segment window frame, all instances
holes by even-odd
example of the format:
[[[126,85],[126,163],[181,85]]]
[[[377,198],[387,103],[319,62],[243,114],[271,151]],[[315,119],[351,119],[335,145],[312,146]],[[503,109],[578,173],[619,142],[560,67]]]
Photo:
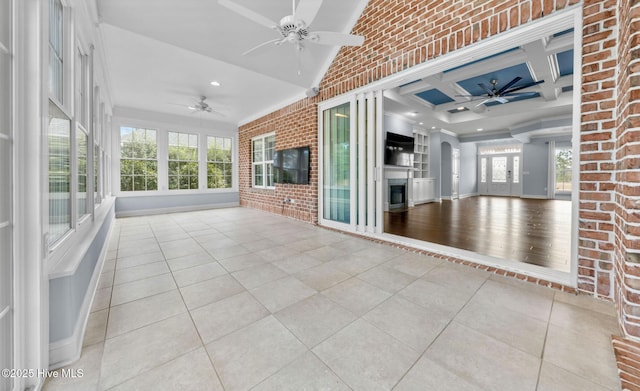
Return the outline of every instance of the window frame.
[[[167,151],[166,155],[167,169],[166,180],[167,178],[167,190],[171,192],[180,191],[192,191],[201,189],[200,172],[201,171],[200,164],[201,159],[200,155],[201,151],[200,142],[201,144],[201,138],[199,133],[194,133],[190,131],[177,131],[169,130],[167,133]],[[171,155],[169,139],[171,134],[177,134],[178,143],[177,147],[180,148],[184,147],[180,143],[180,135],[187,135],[187,148],[191,148],[191,136],[196,136],[195,151],[195,160],[173,159],[172,160]],[[191,174],[183,175],[179,172],[178,175],[171,175],[170,163],[175,162],[181,165],[181,163],[195,163],[198,168],[196,175]],[[190,178],[195,176],[198,185],[194,188],[186,188],[188,189],[181,188],[182,177]],[[171,188],[171,176],[179,178],[178,179],[179,188]],[[188,179],[190,184],[192,179]]]
[[[273,158],[270,160],[266,160],[267,142],[266,144],[267,139],[273,137],[274,152],[275,152],[276,138],[275,132],[271,132],[252,138],[251,141],[251,180],[252,188],[261,189],[275,189],[275,184],[272,179],[272,187],[267,185],[268,171],[269,164],[271,167],[271,176],[273,179]],[[258,161],[253,160],[255,159],[254,146],[256,141],[262,141],[262,160]],[[256,185],[256,168],[259,166],[263,167],[262,168],[263,185]]]
[[[206,189],[210,190],[227,189],[232,189],[234,186],[233,170],[234,164],[234,143],[233,138],[229,137],[221,136],[206,135],[203,140],[207,147],[205,151],[206,157],[205,162],[206,166],[205,170],[206,174]],[[229,174],[231,182],[229,187],[209,187],[209,164],[227,164],[230,166],[230,170]],[[209,160],[209,140],[214,139],[229,140],[230,144],[230,160],[228,161]],[[223,175],[226,181],[227,175]]]
[[[108,127],[113,129],[113,137],[110,142],[113,147],[111,159],[113,167],[108,167],[109,163],[105,162],[107,171],[105,181],[110,182],[112,195],[119,197],[140,197],[212,193],[233,193],[239,191],[238,164],[238,137],[237,128],[229,126],[218,128],[205,128],[200,125],[179,125],[171,121],[167,123],[149,120],[131,114],[130,116],[116,117],[111,118],[111,123]],[[120,184],[120,161],[122,153],[120,146],[120,131],[121,127],[142,128],[149,128],[157,130],[158,134],[157,147],[158,155],[158,191],[122,191]],[[168,133],[176,131],[190,133],[198,135],[198,163],[199,171],[198,175],[199,189],[168,190]],[[207,137],[213,137],[230,138],[232,142],[232,188],[207,188]]]
[[[132,193],[142,193],[147,194],[158,191],[160,187],[159,153],[159,130],[149,127],[121,126],[119,129],[119,160],[118,168],[119,188],[120,192],[125,194]],[[156,165],[156,189],[148,190],[135,190],[135,186],[133,186],[133,190],[122,190],[122,160],[142,161],[146,162],[155,161]],[[156,155],[155,159],[149,158],[139,158],[127,157],[123,158],[122,153],[122,132],[123,128],[131,128],[132,133],[136,130],[145,130],[145,141],[147,138],[147,131],[155,131],[155,139]],[[135,183],[135,175],[132,175],[132,183]],[[146,181],[147,175],[144,175]]]

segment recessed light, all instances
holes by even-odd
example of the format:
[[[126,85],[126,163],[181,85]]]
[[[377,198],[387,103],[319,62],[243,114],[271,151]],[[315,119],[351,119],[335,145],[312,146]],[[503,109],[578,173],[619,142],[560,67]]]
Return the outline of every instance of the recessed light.
[[[462,111],[466,109],[464,106],[459,106],[461,107],[457,107],[457,109],[458,111]]]
[[[432,126],[431,128],[432,130],[436,129],[436,126]]]
[[[424,123],[423,122],[419,122],[419,125],[424,125]]]
[[[485,129],[481,128],[477,128],[477,131],[482,131]]]
[[[416,112],[407,112],[406,114],[413,117],[415,117],[419,114]]]
[[[219,87],[221,84],[219,82],[214,80],[214,82],[213,80],[210,84],[213,86]]]

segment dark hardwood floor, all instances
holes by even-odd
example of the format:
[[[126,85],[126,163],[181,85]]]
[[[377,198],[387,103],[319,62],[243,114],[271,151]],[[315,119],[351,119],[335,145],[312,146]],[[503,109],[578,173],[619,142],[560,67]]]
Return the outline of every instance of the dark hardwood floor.
[[[525,199],[506,197],[495,197],[479,196],[459,200],[438,202],[424,204],[400,212],[385,212],[384,232],[466,250],[486,255],[543,266],[562,271],[570,271],[571,201]]]

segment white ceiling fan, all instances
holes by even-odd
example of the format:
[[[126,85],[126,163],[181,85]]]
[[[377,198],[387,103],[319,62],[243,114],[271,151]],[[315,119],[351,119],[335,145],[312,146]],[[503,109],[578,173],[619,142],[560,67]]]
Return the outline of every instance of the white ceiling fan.
[[[297,9],[295,5],[295,0],[292,0],[292,14],[284,17],[277,23],[262,15],[229,0],[217,0],[220,5],[258,24],[274,30],[279,34],[278,38],[267,41],[256,46],[244,52],[243,56],[264,46],[273,45],[278,46],[288,42],[293,45],[298,55],[298,63],[300,60],[299,55],[304,48],[304,44],[308,42],[316,44],[334,46],[359,46],[363,44],[364,40],[363,36],[326,31],[310,31],[309,27],[315,18],[318,11],[322,4],[323,0],[300,0]],[[298,65],[298,74],[300,74],[299,63]]]
[[[199,101],[196,103],[192,105],[191,105],[187,107],[195,113],[202,112],[204,112],[216,114],[221,116],[225,116],[221,112],[214,110],[206,101],[206,96],[201,96]]]

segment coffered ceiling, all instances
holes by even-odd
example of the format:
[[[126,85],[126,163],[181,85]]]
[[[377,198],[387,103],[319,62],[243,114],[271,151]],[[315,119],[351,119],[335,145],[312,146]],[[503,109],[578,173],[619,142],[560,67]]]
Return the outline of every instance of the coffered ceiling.
[[[428,129],[443,129],[465,136],[475,136],[479,131],[486,133],[518,133],[525,129],[529,132],[546,130],[547,134],[569,132],[573,100],[573,30],[566,30],[550,36],[539,37],[535,40],[489,56],[463,64],[456,64],[442,72],[408,82],[385,92],[385,108],[387,112],[402,116]],[[494,94],[504,90],[504,96]]]

